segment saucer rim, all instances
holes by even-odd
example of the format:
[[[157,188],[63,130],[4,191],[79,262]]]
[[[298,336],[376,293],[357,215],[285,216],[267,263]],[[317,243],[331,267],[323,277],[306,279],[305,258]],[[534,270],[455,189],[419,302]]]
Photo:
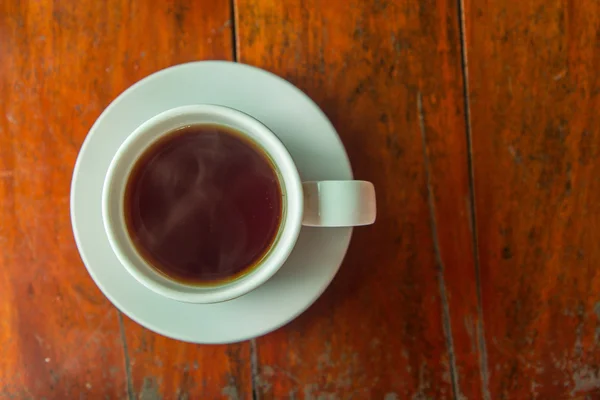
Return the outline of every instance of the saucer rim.
[[[291,322],[313,305],[321,296],[330,285],[342,264],[348,249],[354,228],[348,228],[335,239],[342,244],[343,248],[336,260],[330,262],[336,264],[331,269],[326,279],[321,282],[319,289],[303,307],[299,307],[296,312],[288,314],[278,323],[269,325],[259,324],[261,326],[250,334],[240,334],[233,340],[208,340],[195,338],[181,332],[163,327],[150,321],[144,320],[128,310],[122,301],[116,299],[98,276],[94,268],[90,267],[91,261],[85,251],[80,237],[81,233],[77,226],[77,217],[75,213],[77,178],[81,173],[83,154],[88,150],[93,133],[97,131],[102,122],[115,108],[119,107],[125,97],[138,88],[175,70],[210,64],[216,67],[224,65],[229,67],[250,69],[264,75],[280,84],[285,85],[298,95],[304,97],[313,107],[321,119],[328,125],[331,132],[337,141],[343,153],[336,157],[336,162],[343,163],[349,178],[354,178],[347,152],[337,132],[329,119],[315,102],[301,90],[283,78],[266,70],[241,63],[225,61],[194,61],[186,63],[174,65],[155,72],[141,79],[116,96],[97,118],[86,135],[78,152],[72,175],[70,189],[70,210],[71,224],[76,245],[80,256],[86,269],[95,283],[102,293],[118,310],[140,325],[160,335],[170,338],[196,344],[222,344],[237,343],[259,337],[274,331]],[[205,307],[222,304],[226,302],[211,304],[198,304]],[[101,212],[100,209],[92,212]]]

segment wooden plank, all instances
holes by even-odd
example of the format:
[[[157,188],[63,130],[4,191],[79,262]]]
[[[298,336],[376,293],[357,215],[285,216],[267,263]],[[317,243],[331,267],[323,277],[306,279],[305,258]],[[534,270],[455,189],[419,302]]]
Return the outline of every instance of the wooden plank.
[[[94,40],[110,40],[110,35],[99,37],[98,26],[107,20],[102,11],[75,6],[67,12],[54,8],[51,1],[39,2],[2,2],[0,10],[0,241],[3,250],[0,259],[0,345],[2,356],[0,360],[0,397],[24,399],[90,397],[125,398],[126,390],[123,356],[116,311],[94,285],[79,258],[71,232],[69,212],[69,193],[72,168],[80,145],[89,127],[102,108],[111,99],[107,89],[96,90],[93,82],[107,75],[101,50],[87,58],[81,56],[93,47]]]
[[[481,397],[481,378],[479,366],[479,318],[470,226],[469,182],[457,2],[329,1],[309,0],[287,3],[264,0],[240,0],[236,1],[238,60],[273,71],[297,85],[320,105],[333,122],[347,147],[357,178],[373,181],[378,192],[379,218],[375,226],[357,229],[347,259],[331,287],[309,311],[280,331],[256,340],[256,382],[258,398],[428,398]]]
[[[113,0],[108,2],[1,2],[0,9],[0,240],[3,249],[0,258],[0,398],[145,398],[206,397],[247,398],[250,391],[250,368],[245,368],[240,360],[249,359],[249,345],[203,347],[166,340],[125,319],[120,330],[118,314],[95,286],[80,261],[71,232],[69,214],[69,192],[72,169],[80,146],[90,126],[108,103],[128,86],[154,71],[182,62],[201,59],[232,59],[232,45],[229,3],[214,0],[190,1],[169,1],[156,4]],[[127,354],[123,352],[122,336],[127,338]]]
[[[124,322],[132,374],[132,393],[143,398],[178,398],[219,398],[246,399],[251,397],[250,349],[248,343],[228,346],[200,346],[168,339],[144,329],[125,317]],[[122,52],[131,59],[144,52],[151,63],[144,74],[135,70],[137,64],[129,65],[123,76],[134,78],[127,81],[127,86],[149,72],[179,63],[205,59],[222,59],[229,60],[233,59],[231,9],[229,2],[214,0],[191,1],[184,0],[153,5],[137,2],[123,2],[123,15],[137,15],[123,30],[122,37],[136,37],[135,43],[128,43]]]
[[[600,276],[597,266],[600,255],[597,239],[600,235],[600,168],[597,162],[600,140],[600,118],[598,112],[600,88],[600,3],[588,0],[578,1],[538,0],[519,2],[498,0],[478,1],[467,0],[465,8],[472,128],[477,221],[478,225],[483,303],[489,370],[489,390],[495,398],[597,398],[600,387]]]

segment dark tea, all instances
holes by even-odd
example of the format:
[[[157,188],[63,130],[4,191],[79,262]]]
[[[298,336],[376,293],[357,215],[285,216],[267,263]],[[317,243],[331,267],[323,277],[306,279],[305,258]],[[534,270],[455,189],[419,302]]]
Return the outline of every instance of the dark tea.
[[[216,284],[232,280],[250,271],[268,251],[276,238],[282,217],[282,193],[277,173],[271,161],[259,147],[239,133],[220,126],[198,125],[184,128],[169,133],[152,145],[137,161],[128,179],[125,195],[125,218],[128,232],[135,246],[144,259],[158,271],[177,281],[194,284]]]

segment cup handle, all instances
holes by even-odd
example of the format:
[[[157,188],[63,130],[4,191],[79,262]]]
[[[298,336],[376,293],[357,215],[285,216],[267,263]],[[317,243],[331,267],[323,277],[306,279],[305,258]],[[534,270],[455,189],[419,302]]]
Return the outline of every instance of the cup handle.
[[[308,226],[331,227],[347,227],[374,224],[376,217],[376,201],[374,185],[370,182],[354,180],[347,180],[343,181],[315,181],[303,182],[304,202],[303,225]]]

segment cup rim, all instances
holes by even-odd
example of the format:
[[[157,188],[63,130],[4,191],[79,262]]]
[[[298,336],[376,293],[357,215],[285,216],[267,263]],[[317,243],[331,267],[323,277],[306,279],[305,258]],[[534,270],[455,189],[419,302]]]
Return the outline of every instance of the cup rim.
[[[303,206],[303,198],[300,176],[291,156],[279,138],[267,127],[255,118],[243,112],[230,107],[210,104],[198,104],[173,108],[162,112],[144,122],[129,135],[116,152],[110,164],[105,177],[102,193],[102,216],[104,227],[112,249],[124,268],[137,280],[149,289],[165,297],[184,302],[195,303],[212,303],[230,300],[250,292],[271,278],[285,262],[294,247],[300,232]],[[195,124],[211,124],[232,128],[251,140],[263,150],[276,168],[279,176],[285,212],[282,217],[277,236],[266,255],[247,273],[231,281],[212,285],[196,285],[182,283],[168,277],[147,263],[133,244],[126,229],[124,219],[124,189],[133,168],[139,158],[158,140],[174,130]],[[171,129],[160,130],[160,126],[173,124]]]

